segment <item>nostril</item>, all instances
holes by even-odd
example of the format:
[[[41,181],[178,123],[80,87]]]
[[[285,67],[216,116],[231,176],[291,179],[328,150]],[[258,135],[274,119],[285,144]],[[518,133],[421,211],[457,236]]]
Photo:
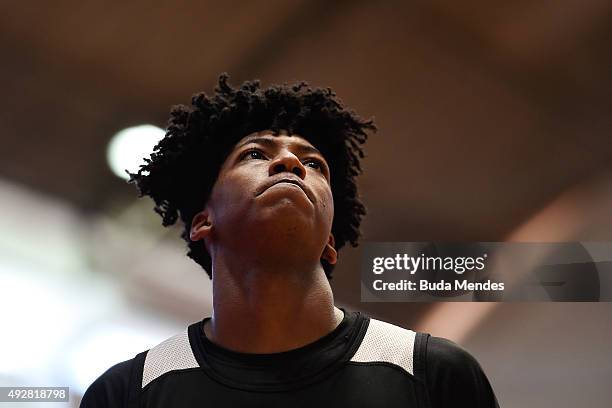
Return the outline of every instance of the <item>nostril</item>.
[[[279,173],[285,170],[285,168],[284,164],[277,164],[274,168],[275,173]]]
[[[297,176],[301,178],[302,177],[301,170],[297,167],[296,167],[293,169],[293,173],[297,175]]]

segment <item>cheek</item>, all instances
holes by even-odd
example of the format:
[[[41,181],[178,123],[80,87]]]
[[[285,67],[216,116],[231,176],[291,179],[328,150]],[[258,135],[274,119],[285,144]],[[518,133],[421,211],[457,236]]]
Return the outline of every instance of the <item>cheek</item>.
[[[249,200],[254,194],[253,188],[254,182],[250,181],[246,178],[235,175],[231,175],[218,179],[211,193],[210,204],[219,221],[236,212],[241,212],[243,208],[248,206]]]
[[[330,190],[327,192],[322,197],[321,202],[321,206],[323,214],[325,215],[327,220],[329,221],[330,225],[333,220],[334,214],[334,205],[333,196]]]

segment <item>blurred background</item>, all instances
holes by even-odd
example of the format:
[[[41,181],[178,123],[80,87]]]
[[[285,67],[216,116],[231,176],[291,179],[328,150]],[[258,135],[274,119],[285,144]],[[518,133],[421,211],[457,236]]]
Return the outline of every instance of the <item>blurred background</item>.
[[[219,73],[227,71],[233,84],[257,77],[266,85],[305,79],[315,86],[331,86],[346,103],[364,117],[374,116],[380,131],[369,140],[360,191],[369,210],[363,226],[365,241],[612,241],[612,49],[612,3],[606,0],[541,0],[500,3],[444,0],[397,2],[271,0],[267,1],[83,2],[3,2],[0,8],[0,79],[3,92],[0,131],[0,385],[71,386],[71,406],[77,406],[86,387],[109,367],[149,348],[211,313],[211,284],[203,270],[188,258],[178,228],[164,229],[148,198],[138,199],[136,190],[111,170],[126,157],[143,157],[133,149],[151,149],[166,123],[171,105],[188,102],[195,91],[211,92]],[[603,303],[360,303],[359,249],[343,248],[332,284],[337,304],[403,326],[451,338],[473,353],[483,366],[503,407],[608,407],[612,399],[612,304]],[[134,126],[139,133],[116,133]]]

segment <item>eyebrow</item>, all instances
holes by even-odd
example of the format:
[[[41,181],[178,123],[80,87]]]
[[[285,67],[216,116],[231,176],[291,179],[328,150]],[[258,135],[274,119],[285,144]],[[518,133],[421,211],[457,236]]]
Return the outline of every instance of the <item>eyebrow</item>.
[[[237,150],[248,144],[254,143],[263,145],[267,147],[273,148],[277,147],[277,143],[273,139],[266,137],[254,137],[249,139],[243,143],[236,147]],[[301,153],[312,153],[320,155],[323,157],[322,153],[317,149],[315,147],[302,144],[297,144],[297,151]]]

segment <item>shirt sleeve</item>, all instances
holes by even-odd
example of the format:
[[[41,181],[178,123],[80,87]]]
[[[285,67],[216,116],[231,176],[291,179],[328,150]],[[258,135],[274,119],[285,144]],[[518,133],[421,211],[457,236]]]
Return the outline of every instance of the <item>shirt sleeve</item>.
[[[427,342],[426,363],[425,369],[428,395],[433,408],[467,407],[474,408],[500,408],[490,383],[477,360],[469,353],[450,340],[431,336]]]
[[[109,407],[118,408],[123,408],[128,406],[128,394],[131,374],[134,358],[117,364],[111,367],[92,383],[85,392],[80,404],[80,408],[105,408]]]

